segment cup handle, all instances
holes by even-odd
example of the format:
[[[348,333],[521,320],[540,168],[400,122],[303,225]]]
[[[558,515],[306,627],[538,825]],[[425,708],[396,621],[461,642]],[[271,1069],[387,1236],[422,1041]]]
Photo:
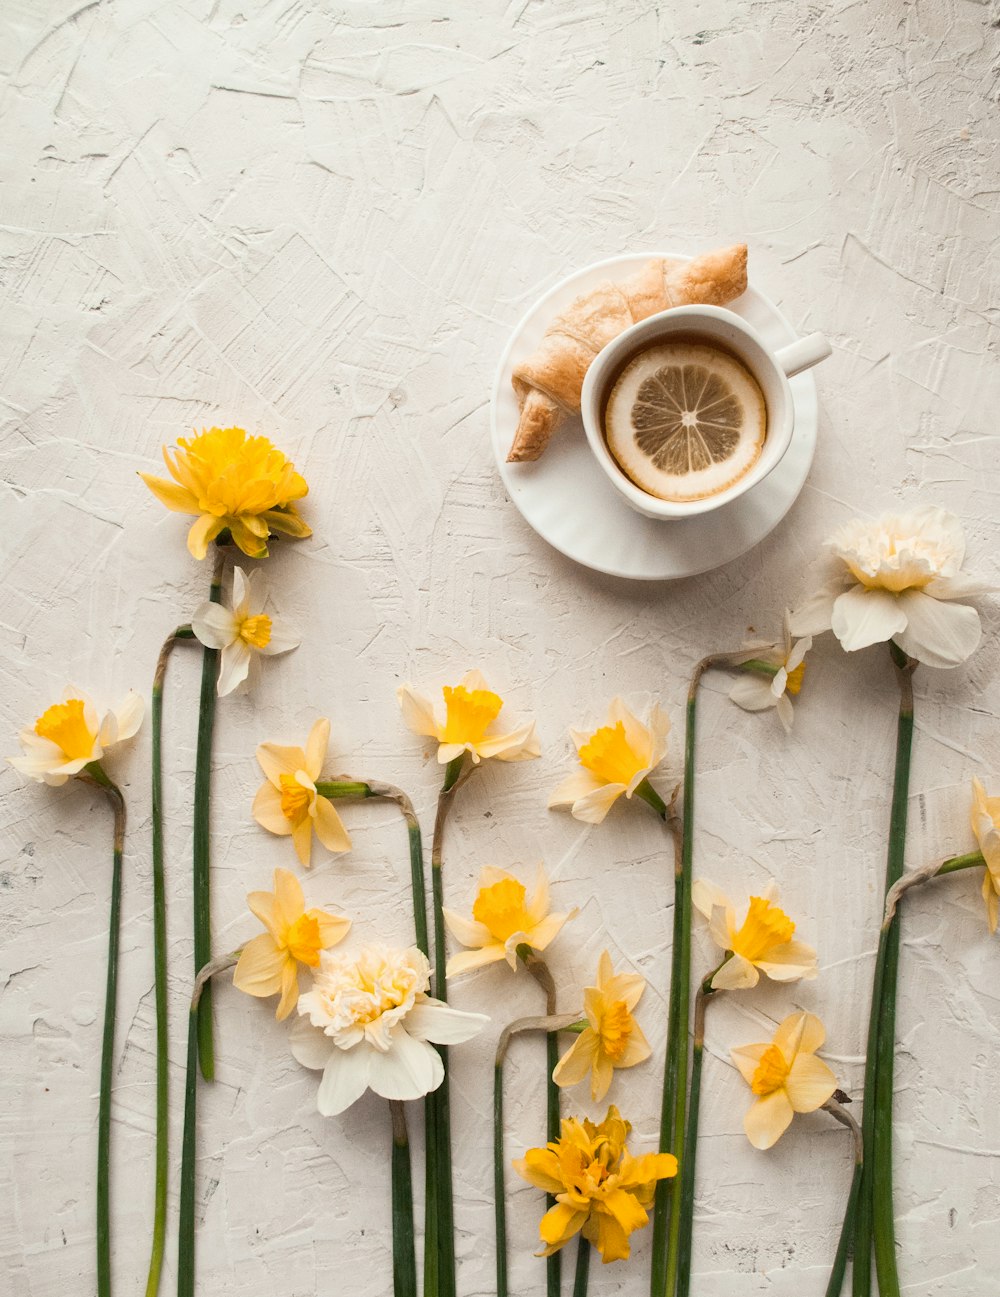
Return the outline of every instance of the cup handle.
[[[832,355],[832,348],[822,333],[814,332],[778,350],[775,354],[775,359],[788,378],[792,377]]]

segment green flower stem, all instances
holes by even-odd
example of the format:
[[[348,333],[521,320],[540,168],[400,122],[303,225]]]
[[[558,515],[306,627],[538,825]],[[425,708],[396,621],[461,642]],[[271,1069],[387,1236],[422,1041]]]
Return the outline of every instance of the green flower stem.
[[[169,1158],[169,1106],[168,1102],[169,1046],[167,990],[167,945],[163,826],[162,765],[162,733],[163,691],[168,660],[174,645],[178,640],[193,641],[194,635],[190,625],[181,625],[169,636],[161,648],[153,680],[151,715],[152,739],[152,863],[153,887],[154,990],[156,1019],[156,1113],[154,1211],[151,1251],[145,1297],[155,1297],[158,1292],[165,1244]]]
[[[854,1170],[846,1210],[836,1253],[825,1297],[840,1297],[853,1240],[856,1213],[862,1178],[863,1164],[863,1137],[861,1131],[853,1117],[836,1098],[832,1098],[822,1107],[852,1131],[854,1147]],[[841,1100],[846,1101],[846,1096],[837,1092]]]
[[[113,857],[105,1004],[101,1053],[96,1190],[97,1297],[110,1297],[112,1284],[110,1229],[110,1136],[119,953],[124,838],[126,823],[126,809],[121,791],[110,779],[96,760],[86,766],[81,776],[104,791],[114,811]]]
[[[417,1283],[413,1202],[409,1145],[404,1104],[397,1100],[389,1100],[392,1120],[392,1211],[393,1233],[393,1297],[417,1297]]]
[[[430,953],[426,909],[425,882],[421,829],[411,800],[405,792],[393,785],[379,781],[346,779],[335,781],[321,781],[316,784],[317,794],[332,799],[374,799],[393,802],[397,805],[407,826],[410,858],[411,880],[416,945],[429,958]]]
[[[871,1260],[873,1245],[880,1297],[899,1297],[892,1196],[892,1103],[896,1000],[899,950],[899,925],[893,922],[881,929],[874,975],[867,1044],[863,1116],[863,1167],[857,1207],[853,1276],[853,1297],[871,1297]],[[912,678],[917,663],[889,643],[900,693],[895,767],[885,885],[887,895],[903,874],[910,768],[914,724]]]
[[[505,1176],[506,1162],[504,1146],[503,1082],[503,1067],[510,1042],[514,1035],[527,1031],[544,1031],[550,1034],[549,1039],[556,1040],[558,1030],[579,1031],[589,1025],[585,1019],[581,1020],[577,1014],[568,1014],[520,1019],[511,1023],[501,1032],[496,1055],[494,1077],[494,1187],[496,1250],[497,1297],[508,1297],[507,1276],[507,1243],[505,1189]]]
[[[554,1031],[546,1034],[546,1088],[547,1104],[546,1135],[547,1141],[557,1141],[561,1132],[560,1109],[560,1091],[552,1076],[559,1060],[558,1037]],[[553,1018],[556,1014],[556,989],[550,971],[545,962],[528,947],[519,945],[517,952],[528,971],[545,992],[546,1000],[546,1015]],[[561,1254],[557,1252],[546,1258],[547,1286],[547,1297],[559,1297],[561,1289]],[[556,1201],[554,1195],[546,1195],[547,1208],[554,1206]]]
[[[587,1297],[589,1273],[590,1256],[592,1249],[588,1240],[580,1233],[573,1291],[573,1297]]]
[[[219,651],[205,647],[203,654],[195,769],[193,847],[194,956],[195,974],[211,959],[210,859],[210,799],[212,764],[212,750],[219,664]],[[214,1080],[214,1051],[212,1021],[211,987],[207,987],[199,1006],[197,1023],[199,1060],[202,1076],[209,1081]],[[208,600],[214,603],[221,602],[222,577],[225,563],[225,551],[220,547],[217,551]]]
[[[198,1071],[198,1047],[197,1012],[192,1010],[188,1015],[188,1031],[183,1121],[178,1236],[178,1297],[194,1297],[195,1287],[195,1182],[196,1160],[196,1118]]]
[[[442,1083],[425,1101],[427,1140],[425,1163],[426,1183],[425,1258],[432,1250],[437,1254],[437,1271],[429,1270],[425,1259],[424,1297],[456,1297],[448,1055],[447,1046],[437,1045],[445,1072]],[[446,960],[442,866],[444,831],[455,793],[472,771],[465,771],[465,752],[445,766],[444,780],[439,794],[432,843],[432,895],[434,926],[434,996],[443,1001],[447,1000]]]
[[[691,887],[693,851],[697,690],[707,670],[736,670],[749,660],[745,651],[708,655],[696,665],[689,686],[686,709],[683,794],[683,808],[678,839],[677,815],[654,794],[652,800],[641,784],[636,790],[653,808],[675,835],[675,877],[673,939],[667,1046],[662,1099],[659,1152],[673,1152],[678,1162],[678,1177],[682,1177],[687,1106],[690,1017]],[[650,1297],[673,1297],[676,1288],[680,1229],[681,1192],[675,1192],[671,1181],[659,1181],[656,1187]]]

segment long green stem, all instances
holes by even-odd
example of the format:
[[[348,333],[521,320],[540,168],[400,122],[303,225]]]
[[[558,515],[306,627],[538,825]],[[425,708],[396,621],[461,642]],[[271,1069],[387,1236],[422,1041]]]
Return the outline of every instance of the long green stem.
[[[169,1157],[169,1043],[167,989],[167,946],[163,827],[162,762],[162,732],[163,692],[168,659],[177,640],[193,640],[193,632],[189,624],[178,627],[163,644],[159,655],[152,688],[151,724],[152,732],[152,853],[153,899],[154,987],[156,1022],[156,1115],[154,1209],[151,1251],[145,1297],[157,1297],[165,1245]]]
[[[194,789],[193,860],[194,958],[195,974],[212,958],[210,887],[210,799],[212,764],[212,749],[216,706],[219,651],[205,647],[203,653]],[[203,1077],[210,1081],[214,1079],[214,1055],[211,987],[207,986],[199,1006],[197,1018],[199,1063]],[[221,588],[225,557],[225,551],[220,547],[217,552],[209,594],[210,602],[221,603]]]
[[[110,1297],[112,1284],[110,1228],[110,1136],[119,953],[124,839],[126,820],[125,804],[120,790],[110,779],[97,761],[85,766],[84,777],[104,790],[114,812],[113,856],[105,1001],[100,1074],[96,1194],[97,1297]]]
[[[183,1121],[178,1240],[178,1297],[194,1297],[195,1285],[195,1181],[196,1159],[196,1116],[198,1073],[198,1035],[196,1010],[188,1014],[188,1031]]]
[[[447,1046],[437,1045],[445,1073],[441,1085],[429,1095],[425,1104],[427,1119],[425,1256],[424,1297],[456,1297],[450,1116],[450,1101]],[[447,1001],[445,926],[443,915],[443,879],[442,868],[444,831],[456,789],[462,781],[465,753],[447,765],[438,801],[432,845],[432,894],[434,929],[434,994],[439,1000]],[[436,1287],[429,1287],[426,1253],[433,1247],[436,1253]]]
[[[581,1233],[579,1240],[573,1291],[573,1297],[587,1297],[591,1248],[591,1244],[587,1241]]]
[[[561,1132],[559,1088],[552,1077],[559,1060],[558,1038],[555,1032],[548,1032],[546,1036],[546,1137],[549,1142],[558,1140]],[[546,1015],[552,1018],[556,1013],[556,989],[550,971],[544,961],[530,950],[520,946],[518,953],[528,970],[545,992],[546,1000]],[[561,1286],[561,1254],[557,1252],[546,1258],[547,1297],[559,1297]],[[547,1208],[554,1206],[556,1201],[553,1195],[546,1195]]]
[[[864,1163],[857,1207],[853,1276],[853,1297],[870,1297],[873,1244],[880,1297],[899,1297],[892,1196],[892,1103],[896,996],[899,950],[899,922],[881,927],[874,975],[867,1044],[863,1118]],[[912,676],[917,663],[889,643],[900,692],[895,766],[886,871],[886,894],[903,875],[908,804],[909,776],[914,722]]]
[[[417,1283],[413,1202],[409,1145],[404,1105],[400,1100],[390,1100],[393,1133],[392,1150],[393,1297],[417,1297]]]
[[[494,1077],[493,1127],[494,1141],[494,1193],[496,1261],[496,1297],[508,1297],[507,1276],[507,1244],[505,1182],[504,1118],[503,1099],[503,1057],[498,1057],[495,1064]]]
[[[835,1096],[822,1106],[839,1121],[851,1130],[854,1147],[854,1170],[842,1227],[825,1297],[840,1297],[854,1236],[857,1207],[862,1184],[863,1162],[863,1138],[862,1133],[853,1117]],[[837,1093],[842,1102],[846,1097]]]

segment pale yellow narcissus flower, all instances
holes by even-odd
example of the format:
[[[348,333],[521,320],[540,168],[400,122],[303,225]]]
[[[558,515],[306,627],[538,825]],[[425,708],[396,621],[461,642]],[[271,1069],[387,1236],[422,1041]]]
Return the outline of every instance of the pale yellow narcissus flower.
[[[610,1086],[615,1069],[632,1067],[650,1057],[651,1049],[632,1013],[645,989],[645,979],[637,974],[614,972],[609,953],[605,950],[600,957],[596,985],[584,989],[584,1011],[589,1023],[554,1069],[553,1080],[561,1087],[576,1085],[589,1074],[591,1078],[591,1098],[595,1103],[603,1100]]]
[[[307,483],[281,451],[264,436],[251,437],[239,427],[222,428],[214,427],[191,438],[180,438],[172,459],[165,446],[162,453],[173,481],[140,472],[139,476],[168,509],[197,517],[188,534],[188,550],[197,560],[206,557],[208,545],[228,528],[235,544],[252,559],[268,556],[267,539],[275,531],[297,539],[311,536],[311,530],[297,512],[294,502],[308,494]]]
[[[299,994],[298,969],[300,964],[310,968],[319,967],[321,952],[343,941],[351,925],[350,919],[315,908],[306,909],[302,888],[295,876],[285,869],[275,868],[274,873],[274,892],[256,891],[247,895],[248,907],[265,927],[266,932],[248,941],[241,951],[234,974],[234,985],[244,993],[260,998],[281,994],[275,1017],[284,1020],[296,1006]]]
[[[978,778],[973,779],[972,828],[987,866],[983,882],[983,895],[986,905],[990,933],[996,932],[1000,915],[1000,797],[988,796]]]
[[[191,625],[198,640],[208,648],[222,650],[217,688],[219,696],[225,696],[239,686],[248,676],[252,661],[256,655],[272,656],[287,652],[297,647],[300,641],[286,628],[274,622],[264,610],[266,598],[259,597],[255,588],[260,574],[246,574],[237,566],[233,573],[232,608],[221,603],[205,602],[199,606],[192,618]]]
[[[533,722],[528,722],[508,733],[495,733],[494,724],[503,706],[501,697],[490,690],[480,671],[470,671],[462,679],[458,686],[444,686],[445,717],[442,722],[436,718],[432,702],[406,683],[396,690],[406,725],[415,734],[434,739],[438,742],[437,761],[444,766],[468,751],[476,765],[483,759],[495,758],[504,761],[519,761],[537,758],[541,753]]]
[[[613,1105],[601,1124],[571,1118],[562,1120],[560,1139],[540,1148],[528,1149],[524,1158],[512,1164],[524,1180],[556,1197],[556,1204],[541,1218],[540,1237],[545,1247],[540,1255],[553,1255],[580,1233],[598,1250],[605,1264],[630,1257],[629,1235],[648,1224],[648,1208],[652,1205],[657,1181],[677,1175],[677,1161],[672,1154],[657,1153],[633,1157],[625,1146],[630,1127]]]
[[[446,976],[450,978],[490,963],[506,960],[512,969],[517,967],[517,947],[524,944],[536,952],[546,949],[568,920],[577,915],[577,909],[562,913],[550,914],[550,897],[548,880],[543,866],[539,865],[534,892],[529,900],[525,886],[512,874],[492,866],[485,866],[481,871],[478,891],[472,909],[472,917],[469,921],[450,909],[444,909],[443,914],[448,928],[460,943],[469,948],[448,960]]]
[[[38,719],[33,727],[22,730],[19,734],[24,756],[7,758],[10,764],[29,778],[53,786],[60,786],[91,763],[100,761],[105,752],[118,743],[133,737],[140,727],[144,712],[143,699],[131,690],[118,708],[109,710],[101,717],[89,697],[72,687],[67,687],[62,702],[50,706]]]
[[[253,802],[253,816],[262,827],[275,834],[292,837],[299,860],[307,868],[310,864],[313,831],[324,846],[335,853],[350,850],[351,840],[331,801],[317,793],[316,785],[325,759],[330,733],[330,722],[321,718],[313,725],[305,749],[268,743],[257,746],[257,759],[268,781],[258,791]]]
[[[929,507],[906,513],[888,514],[873,522],[855,519],[832,536],[827,544],[841,566],[839,575],[791,614],[791,631],[797,635],[814,635],[831,628],[846,651],[854,651],[876,643],[894,641],[904,653],[926,665],[949,669],[965,661],[978,645],[981,633],[978,612],[956,600],[994,591],[994,587],[961,575],[966,545],[960,520],[943,509]]]
[[[426,957],[416,948],[397,949],[379,945],[364,948],[355,956],[322,952],[311,990],[298,998],[299,1019],[291,1030],[291,1053],[304,1067],[324,1071],[316,1102],[321,1115],[335,1116],[353,1104],[368,1088],[387,1099],[412,1100],[431,1092],[443,1082],[444,1070],[440,1054],[433,1046],[461,1044],[477,1034],[489,1019],[483,1015],[459,1011],[428,995],[430,968]]]
[[[751,896],[744,922],[738,927],[734,905],[718,887],[704,880],[696,880],[692,886],[692,904],[710,921],[709,932],[718,947],[732,955],[712,977],[713,990],[748,989],[756,985],[761,971],[774,981],[810,980],[818,974],[815,950],[794,938],[795,924],[775,903],[779,896],[773,883],[766,888],[763,896]]]
[[[642,723],[625,705],[621,698],[615,698],[609,706],[607,724],[591,732],[570,729],[582,769],[573,773],[556,788],[547,801],[549,808],[569,806],[574,817],[588,823],[601,823],[616,800],[623,795],[630,798],[665,755],[670,724],[668,715],[656,704],[652,709],[648,725]]]
[[[775,708],[779,719],[786,733],[792,731],[793,709],[789,695],[797,696],[801,690],[805,669],[805,657],[812,645],[812,636],[794,640],[789,625],[790,613],[786,610],[783,621],[783,643],[755,652],[753,659],[775,669],[773,675],[753,670],[751,666],[744,664],[730,693],[730,699],[747,711],[757,711]]]
[[[807,1113],[819,1109],[830,1099],[836,1088],[836,1079],[830,1068],[814,1054],[825,1041],[825,1030],[820,1020],[812,1014],[800,1012],[789,1016],[779,1025],[771,1042],[745,1046],[731,1050],[732,1059],[757,1099],[744,1117],[744,1127],[749,1140],[758,1149],[771,1148],[789,1126],[795,1113]]]

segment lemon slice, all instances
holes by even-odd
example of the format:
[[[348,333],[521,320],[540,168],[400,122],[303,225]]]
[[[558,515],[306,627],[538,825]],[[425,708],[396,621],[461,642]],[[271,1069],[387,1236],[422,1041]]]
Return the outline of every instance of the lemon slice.
[[[740,480],[758,460],[766,434],[766,406],[760,387],[744,365],[729,353],[710,345],[680,341],[648,348],[629,362],[613,387],[604,413],[607,445],[622,471],[640,488],[657,497],[673,501],[694,501],[722,492]]]

